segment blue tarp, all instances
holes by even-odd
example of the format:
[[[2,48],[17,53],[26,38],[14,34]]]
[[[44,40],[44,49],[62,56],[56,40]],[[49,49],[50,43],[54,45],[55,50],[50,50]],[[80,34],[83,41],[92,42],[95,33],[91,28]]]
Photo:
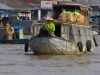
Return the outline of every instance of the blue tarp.
[[[22,26],[13,26],[14,30],[17,30],[22,29]]]
[[[89,18],[93,18],[100,17],[100,15],[94,15]]]

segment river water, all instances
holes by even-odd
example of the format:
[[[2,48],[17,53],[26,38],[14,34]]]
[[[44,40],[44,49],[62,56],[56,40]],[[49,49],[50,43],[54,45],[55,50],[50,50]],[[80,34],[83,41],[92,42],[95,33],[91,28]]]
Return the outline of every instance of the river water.
[[[0,75],[99,75],[100,73],[100,46],[96,47],[95,48],[92,54],[75,55],[35,55],[31,52],[25,53],[24,50],[24,45],[12,44],[14,45],[8,44],[0,44]],[[98,42],[99,45],[100,43],[100,36],[98,35],[97,34],[96,39]]]

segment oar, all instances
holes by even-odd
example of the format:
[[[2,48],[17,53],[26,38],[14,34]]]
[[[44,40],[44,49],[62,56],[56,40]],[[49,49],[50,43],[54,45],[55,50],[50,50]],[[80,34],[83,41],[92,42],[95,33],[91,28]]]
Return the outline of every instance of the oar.
[[[93,40],[95,44],[95,46],[98,46],[97,42],[94,36],[93,35]]]
[[[25,43],[24,51],[27,52],[28,52],[28,43],[29,42]]]

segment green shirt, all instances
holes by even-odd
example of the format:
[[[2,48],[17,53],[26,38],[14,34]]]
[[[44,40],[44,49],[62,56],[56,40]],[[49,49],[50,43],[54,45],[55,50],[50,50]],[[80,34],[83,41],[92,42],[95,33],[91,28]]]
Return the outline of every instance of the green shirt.
[[[54,23],[50,23],[46,22],[44,27],[48,28],[53,31],[50,32],[54,32],[55,30],[55,24]]]

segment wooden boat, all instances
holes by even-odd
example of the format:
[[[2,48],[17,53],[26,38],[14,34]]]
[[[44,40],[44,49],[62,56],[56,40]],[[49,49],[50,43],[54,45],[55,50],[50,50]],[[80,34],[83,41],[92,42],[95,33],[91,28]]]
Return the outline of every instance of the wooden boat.
[[[29,42],[25,44],[25,52],[28,52],[28,45],[32,51],[36,54],[84,54],[86,52],[91,52],[97,44],[95,38],[93,37],[92,28],[89,26],[77,25],[77,26],[74,24],[67,25],[65,24],[67,27],[66,26],[67,30],[64,31],[64,28],[66,27],[62,27],[62,31],[68,33],[66,34],[62,34],[62,37],[53,36],[49,34],[49,32],[46,28],[42,28],[40,29],[40,33],[36,36],[32,38],[28,41]]]
[[[62,22],[56,21],[55,23],[55,27],[56,29],[54,33],[55,33],[55,36],[50,35],[50,31],[48,29],[44,28],[43,27],[43,23],[33,23],[32,28],[31,26],[32,31],[31,29],[32,35],[33,36],[25,45],[25,52],[28,52],[28,47],[32,50],[34,54],[83,54],[88,52],[91,53],[94,49],[95,46],[97,46],[97,43],[93,35],[93,33],[91,25],[89,23],[89,19],[88,12],[90,9],[89,7],[83,6],[80,4],[72,4],[68,3],[68,5],[66,4],[59,4],[53,5],[53,10],[54,8],[53,12],[54,10],[53,17],[55,19],[57,19],[63,8],[67,10],[67,9],[76,10],[76,9],[81,12],[82,16],[83,14],[85,19],[84,23],[85,22],[84,24],[78,23]]]
[[[100,35],[100,30],[99,26],[97,22],[90,22],[91,27],[92,25],[93,34],[96,35]]]

